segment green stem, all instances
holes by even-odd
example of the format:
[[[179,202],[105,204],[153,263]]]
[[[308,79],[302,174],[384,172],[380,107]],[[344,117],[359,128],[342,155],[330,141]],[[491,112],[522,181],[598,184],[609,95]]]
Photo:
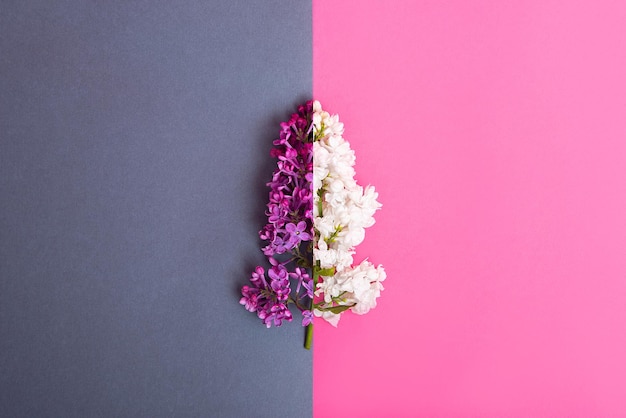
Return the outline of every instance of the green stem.
[[[313,323],[311,322],[308,326],[307,324],[305,339],[304,347],[310,350],[311,348],[313,336]],[[313,268],[313,288],[315,291],[319,275],[318,270],[315,265]],[[314,309],[314,302],[313,297],[310,302],[310,309],[312,313]]]
[[[313,323],[310,323],[306,328],[306,333],[304,347],[309,350],[311,349],[313,334]]]

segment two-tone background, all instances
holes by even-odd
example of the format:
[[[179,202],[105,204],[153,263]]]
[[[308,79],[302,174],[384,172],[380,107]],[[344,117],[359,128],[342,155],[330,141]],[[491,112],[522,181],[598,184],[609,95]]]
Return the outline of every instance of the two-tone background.
[[[283,1],[170,1],[1,1],[0,6],[0,416],[420,417],[626,416],[626,6],[610,1]],[[238,291],[255,265],[263,260],[256,231],[264,224],[265,185],[273,169],[269,151],[278,126],[300,102],[314,97],[340,116],[357,157],[357,180],[377,186],[383,206],[356,255],[384,265],[389,275],[379,306],[365,317],[344,315],[338,330],[317,321],[313,352],[302,349],[303,331],[296,323],[268,331],[238,304]]]

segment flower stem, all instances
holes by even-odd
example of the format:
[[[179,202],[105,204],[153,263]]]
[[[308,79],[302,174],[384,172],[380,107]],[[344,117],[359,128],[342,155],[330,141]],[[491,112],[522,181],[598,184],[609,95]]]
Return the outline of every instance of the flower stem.
[[[313,336],[313,323],[310,323],[306,328],[306,333],[304,347],[305,348],[309,350],[311,349],[312,342]]]
[[[313,334],[313,321],[307,325],[305,339],[304,347],[310,350],[312,344]],[[316,289],[319,276],[319,272],[317,266],[313,266],[313,289]],[[313,297],[310,302],[310,308],[312,314],[315,306]]]

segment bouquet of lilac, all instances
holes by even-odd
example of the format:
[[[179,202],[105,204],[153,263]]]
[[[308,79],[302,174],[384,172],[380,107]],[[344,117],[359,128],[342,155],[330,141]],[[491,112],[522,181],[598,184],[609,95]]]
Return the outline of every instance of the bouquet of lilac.
[[[305,347],[310,348],[312,337],[312,315],[320,316],[336,327],[342,313],[348,309],[358,314],[364,314],[374,307],[383,287],[381,282],[386,278],[384,269],[365,260],[353,268],[354,247],[364,240],[365,228],[374,224],[373,214],[382,206],[376,200],[378,195],[372,186],[363,188],[354,181],[354,153],[342,136],[344,127],[336,115],[332,116],[323,110],[318,102],[310,101],[298,108],[289,121],[282,123],[279,139],[275,140],[271,155],[279,160],[272,178],[267,209],[268,222],[258,234],[268,244],[262,249],[271,266],[267,271],[261,266],[257,266],[250,279],[251,285],[243,286],[240,303],[259,317],[268,328],[294,319],[288,305],[293,304],[302,313],[302,325],[307,327]]]

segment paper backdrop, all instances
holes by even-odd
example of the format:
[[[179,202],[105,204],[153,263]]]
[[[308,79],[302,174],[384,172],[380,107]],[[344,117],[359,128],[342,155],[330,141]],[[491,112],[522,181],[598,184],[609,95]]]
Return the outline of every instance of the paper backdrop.
[[[314,94],[329,111],[339,112],[356,155],[358,182],[377,186],[383,208],[357,252],[385,265],[389,277],[378,307],[363,318],[345,315],[338,330],[317,322],[314,358],[314,409],[316,417],[592,417],[626,416],[626,96],[626,3],[609,1],[408,1],[380,2],[314,0]]]
[[[256,264],[263,261],[257,232],[263,225],[267,188],[274,163],[268,155],[282,119],[287,118],[296,104],[311,97],[311,3],[307,2],[103,1],[30,1],[0,3],[0,417],[278,417],[288,409],[293,416],[311,417],[311,353],[301,348],[304,334],[300,324],[269,330],[239,304],[240,290]]]

